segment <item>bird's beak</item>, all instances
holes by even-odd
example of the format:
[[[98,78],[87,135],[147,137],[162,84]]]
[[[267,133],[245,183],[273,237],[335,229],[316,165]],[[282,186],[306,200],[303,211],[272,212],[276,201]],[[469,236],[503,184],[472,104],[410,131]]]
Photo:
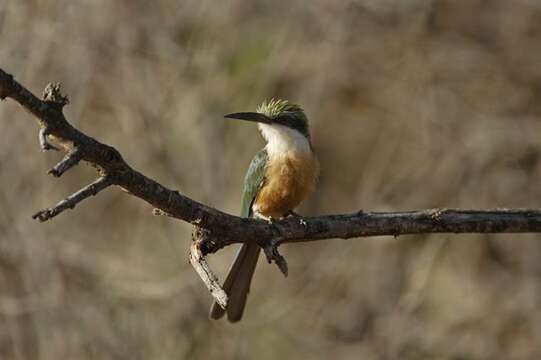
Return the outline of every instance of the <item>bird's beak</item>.
[[[275,122],[270,118],[263,114],[255,112],[240,112],[238,113],[234,113],[225,115],[224,117],[226,118],[243,120],[257,122],[267,124],[271,124]]]

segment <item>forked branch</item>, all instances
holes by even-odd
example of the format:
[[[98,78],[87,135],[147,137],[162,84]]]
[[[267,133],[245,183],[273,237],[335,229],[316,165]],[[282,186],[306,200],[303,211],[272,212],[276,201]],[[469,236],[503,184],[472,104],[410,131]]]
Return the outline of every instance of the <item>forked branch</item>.
[[[39,99],[0,68],[0,99],[11,98],[35,116],[40,126],[39,141],[42,150],[59,149],[66,151],[67,155],[48,172],[58,178],[83,160],[98,170],[97,180],[54,206],[36,213],[33,217],[42,221],[48,220],[113,184],[154,206],[156,214],[164,214],[191,223],[199,229],[204,229],[206,234],[203,238],[194,236],[190,260],[219,304],[225,304],[227,300],[216,279],[204,261],[205,256],[233,243],[256,241],[264,249],[268,259],[277,263],[283,272],[287,272],[287,265],[276,249],[281,243],[302,242],[334,238],[349,238],[382,235],[397,235],[427,233],[514,233],[541,232],[541,209],[527,209],[467,210],[440,209],[402,212],[362,212],[305,218],[291,217],[270,224],[260,220],[242,218],[224,213],[193,200],[178,192],[167,188],[130,167],[117,150],[94,139],[81,132],[68,123],[63,114],[62,110],[69,100],[62,95],[58,84],[51,84],[46,87],[43,99]]]

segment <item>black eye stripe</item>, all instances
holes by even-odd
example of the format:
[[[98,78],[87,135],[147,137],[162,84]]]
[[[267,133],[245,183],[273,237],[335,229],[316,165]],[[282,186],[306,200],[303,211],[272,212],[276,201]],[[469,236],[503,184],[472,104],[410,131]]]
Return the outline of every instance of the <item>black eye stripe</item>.
[[[289,127],[298,131],[309,138],[309,133],[308,128],[307,121],[306,117],[303,112],[297,111],[299,112],[287,111],[273,118],[278,121],[283,125]]]

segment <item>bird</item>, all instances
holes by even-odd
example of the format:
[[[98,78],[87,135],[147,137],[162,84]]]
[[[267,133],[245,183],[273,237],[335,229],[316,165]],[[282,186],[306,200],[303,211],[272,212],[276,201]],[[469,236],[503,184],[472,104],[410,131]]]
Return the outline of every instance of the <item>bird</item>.
[[[320,166],[312,145],[308,121],[304,111],[300,106],[281,99],[271,99],[265,101],[256,108],[256,112],[242,112],[225,115],[225,118],[256,122],[261,134],[266,141],[265,147],[258,152],[251,162],[245,176],[240,215],[244,217],[253,217],[272,222],[290,215],[299,216],[293,211],[315,188]],[[249,290],[260,252],[260,248],[255,241],[243,243],[222,286],[229,299],[225,310],[215,301],[210,310],[210,319],[220,319],[226,314],[229,322],[238,322],[242,318]]]

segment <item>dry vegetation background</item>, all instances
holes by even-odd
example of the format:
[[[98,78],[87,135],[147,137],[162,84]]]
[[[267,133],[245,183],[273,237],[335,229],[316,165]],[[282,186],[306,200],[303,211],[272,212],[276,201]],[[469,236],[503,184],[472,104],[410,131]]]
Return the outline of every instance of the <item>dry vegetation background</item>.
[[[312,122],[314,143],[323,164],[319,190],[299,211],[304,214],[324,214],[359,210],[401,210],[434,207],[488,208],[541,206],[541,3],[537,0],[493,0],[223,1],[3,0],[0,4],[0,66],[38,94],[48,81],[61,81],[72,102],[65,111],[72,123],[90,135],[117,147],[132,165],[168,186],[225,211],[238,213],[243,174],[250,160],[263,143],[254,125],[223,120],[224,113],[254,109],[265,97],[278,96],[303,104]],[[289,245],[282,248],[290,263],[290,278],[284,279],[275,267],[260,261],[244,320],[237,325],[207,320],[211,298],[187,262],[190,227],[181,222],[152,216],[150,206],[114,188],[43,225],[29,219],[35,211],[51,205],[93,178],[92,170],[82,165],[58,180],[44,174],[60,155],[40,152],[34,120],[11,100],[0,103],[0,359],[431,359],[541,359],[541,246],[539,235],[447,235],[390,237]],[[235,251],[231,246],[210,259],[222,277]]]

